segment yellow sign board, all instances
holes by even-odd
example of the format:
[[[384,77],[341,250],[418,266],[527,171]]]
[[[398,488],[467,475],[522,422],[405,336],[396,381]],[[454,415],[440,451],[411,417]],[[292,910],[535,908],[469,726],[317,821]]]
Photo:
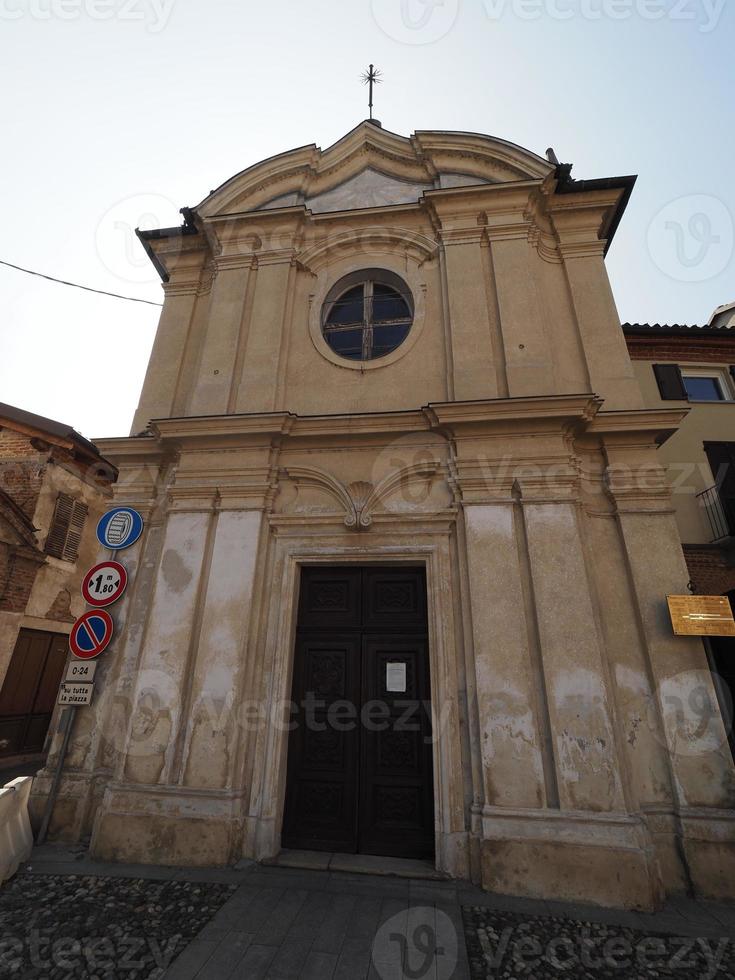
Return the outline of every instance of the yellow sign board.
[[[674,633],[678,635],[709,636],[735,636],[735,620],[729,600],[724,596],[709,596],[688,595],[684,596],[667,596]]]

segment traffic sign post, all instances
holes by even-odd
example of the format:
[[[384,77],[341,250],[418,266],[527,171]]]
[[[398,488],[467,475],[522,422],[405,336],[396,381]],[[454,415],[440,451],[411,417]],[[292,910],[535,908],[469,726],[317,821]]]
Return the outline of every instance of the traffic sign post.
[[[103,607],[111,605],[122,596],[127,586],[127,570],[118,562],[110,560],[99,564],[87,572],[82,584],[82,594],[87,603],[94,608],[86,612],[75,622],[70,634],[69,645],[76,658],[68,666],[65,680],[61,683],[57,704],[65,706],[61,716],[58,732],[62,737],[58,758],[37,839],[38,845],[45,841],[59,789],[65,759],[77,709],[91,703],[94,691],[94,679],[97,664],[92,661],[106,649],[112,639],[114,628],[112,618]],[[103,516],[97,526],[97,538],[101,545],[116,551],[129,547],[139,539],[143,530],[143,518],[134,508],[118,507]]]
[[[75,656],[84,660],[96,658],[106,649],[112,638],[114,626],[111,617],[105,610],[91,610],[82,615],[75,623],[70,634],[69,643],[71,649]]]
[[[83,597],[88,604],[97,608],[109,606],[118,600],[123,594],[127,586],[128,577],[126,569],[120,563],[111,560],[100,563],[89,570],[83,579],[81,589]]]

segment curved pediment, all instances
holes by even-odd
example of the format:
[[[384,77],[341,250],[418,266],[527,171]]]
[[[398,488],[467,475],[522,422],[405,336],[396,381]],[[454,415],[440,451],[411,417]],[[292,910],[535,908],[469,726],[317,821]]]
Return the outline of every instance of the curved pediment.
[[[202,217],[301,206],[318,213],[415,203],[427,191],[444,188],[526,180],[542,180],[555,169],[547,160],[512,143],[481,134],[439,131],[420,131],[407,138],[389,132],[366,120],[332,146],[323,151],[314,145],[298,148],[260,162],[227,181],[205,199],[196,209]]]

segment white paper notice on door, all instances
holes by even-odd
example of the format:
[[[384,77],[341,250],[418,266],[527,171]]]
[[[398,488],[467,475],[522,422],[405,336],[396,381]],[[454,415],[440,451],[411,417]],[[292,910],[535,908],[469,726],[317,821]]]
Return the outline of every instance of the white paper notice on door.
[[[406,664],[397,662],[388,662],[386,665],[386,691],[393,693],[405,693],[407,688],[407,681]]]

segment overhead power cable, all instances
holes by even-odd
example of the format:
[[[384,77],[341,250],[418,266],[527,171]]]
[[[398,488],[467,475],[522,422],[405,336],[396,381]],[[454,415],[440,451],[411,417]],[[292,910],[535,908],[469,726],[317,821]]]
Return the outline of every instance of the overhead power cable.
[[[0,259],[0,265],[2,265],[27,274],[42,278],[49,281],[79,289],[93,293],[127,301],[135,302],[162,308],[163,304],[145,299],[123,295],[82,285],[64,280],[22,267]]]

